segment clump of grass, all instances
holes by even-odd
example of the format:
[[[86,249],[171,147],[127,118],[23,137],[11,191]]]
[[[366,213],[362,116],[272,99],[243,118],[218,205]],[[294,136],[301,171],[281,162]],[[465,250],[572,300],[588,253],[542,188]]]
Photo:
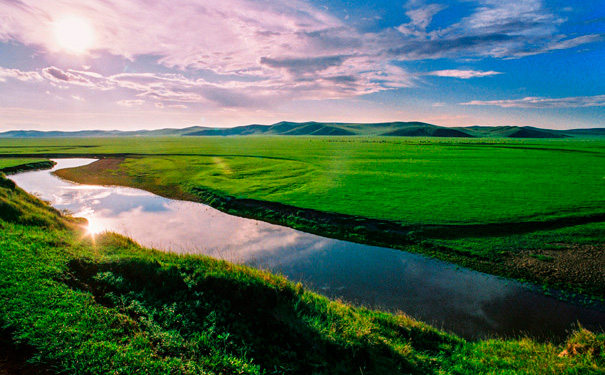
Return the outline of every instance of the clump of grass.
[[[602,367],[605,366],[605,335],[598,335],[580,326],[570,337],[565,344],[565,348],[559,355],[559,357],[568,357],[572,358],[577,357],[584,357],[592,360]]]
[[[553,257],[544,255],[542,254],[529,254],[530,258],[531,257],[542,261],[551,262],[555,259]]]

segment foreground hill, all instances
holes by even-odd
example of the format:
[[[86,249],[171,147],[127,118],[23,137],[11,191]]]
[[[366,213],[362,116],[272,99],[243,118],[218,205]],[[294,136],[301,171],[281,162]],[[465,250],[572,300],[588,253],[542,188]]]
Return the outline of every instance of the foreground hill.
[[[85,222],[63,216],[0,175],[0,323],[1,329],[0,373],[24,368],[29,360],[37,368],[25,367],[25,373],[100,374],[312,374],[553,374],[564,373],[600,374],[605,370],[605,336],[580,328],[563,344],[539,343],[530,339],[467,342],[403,315],[394,315],[331,301],[279,276],[202,256],[178,256],[142,248],[126,238],[106,233],[93,240],[84,230]]]
[[[483,126],[457,127],[446,127],[420,122],[353,123],[295,122],[287,122],[283,121],[272,125],[261,125],[257,124],[226,128],[199,127],[199,126],[180,129],[170,129],[127,131],[114,130],[110,131],[95,130],[70,132],[62,131],[11,131],[0,133],[0,138],[59,138],[68,137],[72,138],[103,137],[142,136],[148,137],[167,136],[233,136],[256,135],[286,135],[309,136],[395,136],[418,137],[497,138],[544,138],[593,137],[605,137],[605,128],[562,130],[555,130],[530,127],[504,126],[493,127]]]

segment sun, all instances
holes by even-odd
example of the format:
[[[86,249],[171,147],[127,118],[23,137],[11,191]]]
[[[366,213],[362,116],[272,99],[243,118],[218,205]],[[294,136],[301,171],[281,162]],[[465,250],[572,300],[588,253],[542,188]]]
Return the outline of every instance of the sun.
[[[82,54],[86,52],[91,48],[94,41],[94,32],[92,27],[88,21],[80,17],[74,16],[69,16],[59,19],[53,23],[53,31],[55,39],[59,47],[69,53],[76,54]]]

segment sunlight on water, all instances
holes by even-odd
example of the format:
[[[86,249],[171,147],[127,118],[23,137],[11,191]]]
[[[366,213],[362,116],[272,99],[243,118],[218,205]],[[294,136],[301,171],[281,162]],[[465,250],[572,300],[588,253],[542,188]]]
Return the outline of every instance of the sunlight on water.
[[[88,234],[94,237],[96,235],[106,231],[106,229],[99,223],[93,218],[89,218],[88,220],[87,231]]]

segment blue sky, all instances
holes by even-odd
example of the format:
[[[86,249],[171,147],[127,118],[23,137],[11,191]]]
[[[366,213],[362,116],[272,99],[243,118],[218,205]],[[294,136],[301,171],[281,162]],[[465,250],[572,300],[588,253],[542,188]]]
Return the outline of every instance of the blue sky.
[[[201,1],[189,0],[97,0],[78,1],[0,0],[0,131],[19,129],[57,130],[96,129],[148,129],[199,125],[219,127],[282,121],[336,121],[345,122],[424,121],[444,126],[493,125],[525,125],[560,129],[605,126],[605,1],[475,0],[442,1],[246,0]]]

